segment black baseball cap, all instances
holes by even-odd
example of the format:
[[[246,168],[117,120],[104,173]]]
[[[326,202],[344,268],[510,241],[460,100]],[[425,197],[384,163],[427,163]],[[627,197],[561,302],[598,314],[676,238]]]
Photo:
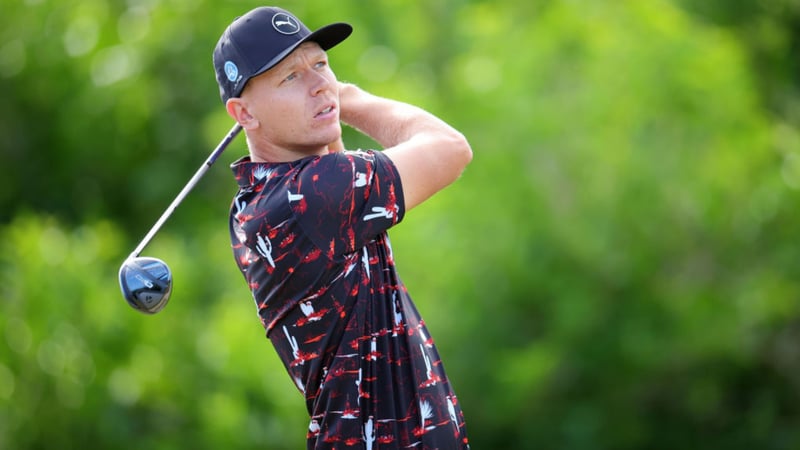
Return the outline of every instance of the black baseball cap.
[[[221,36],[213,52],[213,62],[223,104],[230,98],[239,97],[246,83],[252,78],[270,69],[280,62],[302,43],[309,41],[318,43],[323,50],[328,50],[344,40],[352,33],[352,27],[346,23],[333,23],[312,32],[299,20],[289,12],[281,8],[265,6],[253,9],[244,15],[236,18]]]

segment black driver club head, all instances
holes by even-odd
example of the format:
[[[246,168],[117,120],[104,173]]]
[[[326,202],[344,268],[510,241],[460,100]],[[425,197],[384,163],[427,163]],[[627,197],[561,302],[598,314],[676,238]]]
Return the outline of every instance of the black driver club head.
[[[170,296],[172,285],[172,274],[166,263],[159,259],[150,257],[131,257],[124,261],[119,272],[119,281],[123,296],[133,308],[148,314],[154,314],[162,310],[166,305]]]

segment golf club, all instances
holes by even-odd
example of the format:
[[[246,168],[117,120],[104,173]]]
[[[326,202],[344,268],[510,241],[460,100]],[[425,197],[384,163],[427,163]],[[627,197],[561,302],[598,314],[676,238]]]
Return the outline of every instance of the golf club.
[[[119,281],[123,296],[134,309],[149,314],[154,314],[162,310],[166,305],[170,297],[172,286],[172,274],[166,263],[160,259],[149,257],[139,257],[140,254],[156,233],[220,155],[241,130],[241,126],[237,123],[230,130],[173,201],[135,249],[121,265],[119,273]]]

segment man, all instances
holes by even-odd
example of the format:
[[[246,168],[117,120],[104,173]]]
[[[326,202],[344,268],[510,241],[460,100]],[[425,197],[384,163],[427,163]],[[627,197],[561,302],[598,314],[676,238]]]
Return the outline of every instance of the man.
[[[264,328],[297,388],[304,394],[310,417],[307,448],[378,448],[455,449],[468,448],[464,419],[430,335],[396,271],[386,230],[400,222],[406,212],[457,179],[472,157],[470,146],[460,133],[432,115],[414,106],[372,95],[352,85],[338,82],[328,63],[326,51],[344,40],[352,31],[350,24],[336,23],[312,32],[287,10],[261,6],[238,18],[225,30],[214,51],[214,63],[221,96],[228,112],[245,130],[249,154],[231,165],[240,189],[233,201],[229,222],[234,256],[252,292]],[[383,146],[383,151],[345,151],[341,139],[341,121],[361,131]]]

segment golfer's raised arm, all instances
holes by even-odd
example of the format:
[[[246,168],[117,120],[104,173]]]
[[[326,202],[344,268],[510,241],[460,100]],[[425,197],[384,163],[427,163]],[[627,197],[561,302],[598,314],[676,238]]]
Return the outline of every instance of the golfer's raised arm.
[[[458,178],[472,158],[472,151],[465,137],[445,122],[420,108],[401,102],[372,95],[351,84],[340,83],[340,120],[372,138],[384,148],[384,153],[393,161],[401,177],[406,210],[410,210]]]

